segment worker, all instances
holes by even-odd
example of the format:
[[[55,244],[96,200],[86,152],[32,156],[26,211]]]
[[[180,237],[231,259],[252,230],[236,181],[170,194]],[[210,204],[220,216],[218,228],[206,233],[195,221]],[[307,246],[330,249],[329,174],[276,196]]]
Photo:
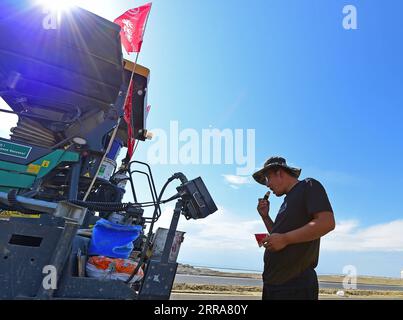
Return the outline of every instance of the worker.
[[[258,202],[257,210],[263,220],[269,234],[262,241],[265,251],[264,257],[263,288],[262,300],[317,300],[319,292],[317,275],[315,269],[318,263],[319,256],[320,238],[335,228],[335,221],[333,211],[324,187],[317,180],[310,178],[299,180],[301,169],[288,166],[286,160],[282,157],[271,157],[265,163],[263,168],[253,174],[253,178],[259,183],[265,185],[278,197],[286,195],[274,222],[269,216],[270,203],[267,196]]]

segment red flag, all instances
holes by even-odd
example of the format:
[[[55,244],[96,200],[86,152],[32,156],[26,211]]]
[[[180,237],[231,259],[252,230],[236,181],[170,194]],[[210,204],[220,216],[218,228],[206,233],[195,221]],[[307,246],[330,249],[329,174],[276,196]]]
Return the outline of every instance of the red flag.
[[[119,17],[114,20],[114,23],[118,24],[121,28],[121,32],[120,32],[122,44],[128,53],[133,52],[140,52],[143,40],[144,31],[147,19],[151,9],[152,3],[147,4],[127,11]],[[134,151],[135,140],[133,136],[133,130],[131,121],[133,90],[132,80],[130,81],[127,96],[124,107],[124,119],[128,127],[128,142],[127,140],[128,155],[131,159]]]
[[[129,86],[129,88],[124,109],[124,119],[127,124],[128,128],[128,139],[127,144],[129,160],[132,157],[135,143],[135,140],[133,136],[133,132],[131,120],[132,107],[133,89],[132,81],[130,81]]]
[[[121,27],[121,32],[120,32],[122,44],[128,53],[133,52],[140,52],[143,40],[144,29],[149,13],[151,9],[152,3],[147,4],[127,11],[113,21]]]

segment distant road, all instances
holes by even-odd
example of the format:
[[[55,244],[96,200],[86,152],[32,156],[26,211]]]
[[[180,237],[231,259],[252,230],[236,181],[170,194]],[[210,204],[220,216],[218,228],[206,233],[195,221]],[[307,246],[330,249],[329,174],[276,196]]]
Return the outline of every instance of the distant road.
[[[186,275],[184,274],[177,274],[175,278],[175,283],[197,284],[220,285],[226,285],[249,286],[262,286],[262,280],[257,279],[243,278],[232,277],[212,276]],[[384,291],[403,291],[403,286],[383,285],[374,285],[358,284],[357,289],[361,290]],[[343,289],[342,285],[341,283],[323,282],[319,282],[319,287],[323,289]]]
[[[257,279],[243,278],[232,277],[212,276],[187,275],[184,274],[177,274],[175,278],[175,283],[198,284],[221,285],[229,285],[252,286],[262,286],[262,281]]]

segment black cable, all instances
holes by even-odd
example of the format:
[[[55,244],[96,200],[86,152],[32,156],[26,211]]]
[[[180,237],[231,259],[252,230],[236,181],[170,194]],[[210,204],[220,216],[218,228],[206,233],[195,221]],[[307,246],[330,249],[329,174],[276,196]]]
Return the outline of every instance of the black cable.
[[[149,248],[150,242],[155,221],[155,217],[157,214],[158,210],[158,206],[155,206],[155,207],[149,231],[146,240],[144,247],[141,253],[139,261],[136,267],[132,273],[129,277],[125,282],[126,283],[130,283],[130,282],[137,273],[144,261],[146,253]],[[162,198],[163,192],[164,194],[166,187],[174,180],[171,176],[164,185],[157,199],[157,205]]]
[[[167,199],[163,200],[160,201],[159,204],[165,204],[171,201],[175,200],[181,196],[178,193]],[[134,204],[138,204],[142,206],[143,207],[145,207],[156,206],[154,205],[158,202],[152,201],[147,201],[149,202],[136,203]]]
[[[94,202],[78,200],[69,200],[70,203],[84,207],[94,211],[104,211],[108,212],[109,211],[113,212],[114,211],[128,211],[126,210],[134,205],[130,203],[110,202]]]
[[[155,221],[155,217],[157,214],[159,204],[155,208],[152,220],[144,248],[143,249],[140,256],[140,259],[135,269],[130,276],[125,282],[126,283],[130,283],[130,282],[137,273],[143,263],[148,249],[149,249],[152,232]],[[162,188],[160,193],[157,199],[157,204],[161,203],[160,202],[163,194],[168,185],[174,180],[177,179],[181,179],[182,182],[182,180],[184,175],[180,176],[178,174],[174,174],[173,176],[169,178]]]
[[[127,211],[131,207],[154,207],[157,205],[166,203],[174,200],[181,196],[177,194],[167,199],[155,202],[131,203],[109,202],[97,202],[91,201],[73,200],[69,200],[70,203],[84,207],[94,211],[103,211],[108,212],[123,211]],[[156,222],[160,215],[157,214]]]

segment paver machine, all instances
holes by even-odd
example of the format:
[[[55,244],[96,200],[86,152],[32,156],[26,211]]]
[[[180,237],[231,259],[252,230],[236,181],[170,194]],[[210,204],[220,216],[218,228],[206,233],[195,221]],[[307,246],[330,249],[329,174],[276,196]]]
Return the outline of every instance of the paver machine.
[[[118,167],[116,162],[120,151],[127,147],[128,125],[124,120],[125,102],[130,82],[133,87],[130,123],[134,139],[141,142],[147,139],[146,121],[149,69],[123,59],[118,25],[80,8],[59,12],[54,16],[31,0],[2,0],[0,4],[0,95],[5,105],[0,114],[11,113],[18,116],[18,122],[10,131],[9,137],[0,138],[0,299],[168,299],[177,269],[178,233],[176,229],[179,217],[183,215],[188,219],[203,219],[218,209],[200,177],[190,181],[181,173],[173,174],[158,193],[149,164],[124,158]],[[136,267],[126,280],[87,276],[85,266],[89,258],[97,254],[90,249],[94,246],[95,228],[101,221],[111,237],[98,232],[96,245],[101,247],[124,236],[124,231],[136,229],[138,237],[122,248],[136,263]],[[170,226],[160,238],[152,229],[161,214],[160,205],[169,201],[177,201]],[[137,176],[145,176],[149,184],[150,202],[138,202]],[[173,181],[177,182],[176,194],[167,199],[162,198],[167,185]],[[122,202],[125,192],[132,192],[133,202]],[[144,271],[144,276],[133,282],[140,269]],[[10,127],[0,116],[1,129]],[[145,207],[151,207],[153,212],[149,217],[145,213]]]

